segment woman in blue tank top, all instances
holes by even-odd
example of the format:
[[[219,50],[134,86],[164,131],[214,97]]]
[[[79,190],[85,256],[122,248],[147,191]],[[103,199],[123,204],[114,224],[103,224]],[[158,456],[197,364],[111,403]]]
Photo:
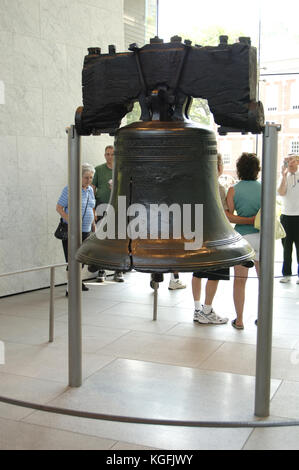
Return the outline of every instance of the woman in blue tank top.
[[[243,217],[248,217],[249,224],[236,224],[235,230],[243,236],[248,241],[255,251],[255,257],[254,261],[257,274],[259,276],[259,257],[260,235],[259,231],[254,226],[254,219],[261,206],[261,183],[257,181],[258,175],[260,171],[260,163],[255,154],[247,153],[243,153],[239,158],[236,165],[239,182],[228,190],[227,199],[228,210],[231,215],[236,211],[237,215]],[[232,322],[232,326],[238,329],[244,329],[243,320],[243,314],[245,298],[245,287],[248,275],[248,268],[240,265],[234,267],[234,301],[237,318]]]

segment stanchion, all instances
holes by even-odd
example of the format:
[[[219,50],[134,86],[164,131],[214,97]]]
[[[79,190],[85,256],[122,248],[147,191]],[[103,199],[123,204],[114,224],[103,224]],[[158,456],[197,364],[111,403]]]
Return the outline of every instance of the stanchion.
[[[156,321],[157,319],[158,300],[158,290],[159,286],[158,282],[154,282],[153,284],[154,288],[154,294],[153,311],[153,321]]]
[[[54,340],[54,298],[55,278],[55,267],[51,267],[50,270],[50,295],[49,316],[49,341],[51,344]]]
[[[68,203],[69,207],[68,248],[68,290],[69,294],[68,299],[69,333],[69,385],[72,387],[80,387],[82,384],[82,310],[81,287],[81,266],[75,259],[75,254],[81,244],[82,233],[81,222],[81,166],[80,137],[77,133],[74,125],[67,128],[68,138],[68,149],[69,179],[68,183],[69,195],[69,199]]]
[[[267,123],[265,127],[263,138],[262,175],[262,193],[261,216],[260,267],[259,292],[258,313],[258,327],[256,357],[256,378],[255,401],[255,415],[259,417],[267,417],[270,413],[271,360],[272,350],[273,297],[274,259],[275,237],[276,200],[277,168],[277,152],[278,132],[281,127],[274,123]]]

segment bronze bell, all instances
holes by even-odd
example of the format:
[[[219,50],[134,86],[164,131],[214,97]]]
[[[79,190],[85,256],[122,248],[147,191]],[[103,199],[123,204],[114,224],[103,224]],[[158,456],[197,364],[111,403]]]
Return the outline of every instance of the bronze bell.
[[[257,75],[257,50],[247,41],[230,45],[221,38],[219,46],[210,47],[192,46],[190,40],[182,44],[180,38],[176,37],[168,44],[156,38],[140,49],[135,43],[130,46],[129,52],[117,54],[115,50],[107,55],[93,50],[85,57],[82,75],[83,107],[78,108],[75,119],[77,132],[81,135],[108,133],[115,134],[115,152],[113,189],[107,211],[97,228],[96,234],[91,235],[79,249],[76,256],[77,260],[90,266],[89,270],[106,269],[127,271],[133,268],[138,271],[154,273],[211,270],[245,263],[253,259],[254,253],[247,241],[234,231],[225,214],[220,199],[218,184],[216,139],[214,133],[191,122],[187,115],[193,98],[206,98],[221,133],[233,131],[260,133],[264,124],[263,105],[256,101]],[[138,99],[141,109],[140,121],[118,129],[121,121]]]
[[[171,121],[154,120],[143,122],[139,121],[117,130],[115,138],[115,154],[113,178],[113,189],[107,211],[99,225],[96,234],[92,234],[82,245],[77,253],[76,259],[85,264],[94,266],[95,270],[99,268],[123,271],[134,269],[141,272],[157,273],[170,272],[189,272],[203,270],[209,270],[241,264],[252,259],[254,253],[247,241],[234,231],[224,212],[219,193],[218,184],[216,139],[214,133],[189,121]],[[98,238],[99,232],[105,235],[110,221],[114,232],[111,237]],[[187,235],[184,230],[183,223],[189,213],[190,225]],[[144,208],[142,214],[135,212],[136,204]],[[163,233],[165,226],[169,228],[169,238]],[[137,229],[142,236],[134,237]],[[159,211],[159,207],[164,207],[167,212]]]

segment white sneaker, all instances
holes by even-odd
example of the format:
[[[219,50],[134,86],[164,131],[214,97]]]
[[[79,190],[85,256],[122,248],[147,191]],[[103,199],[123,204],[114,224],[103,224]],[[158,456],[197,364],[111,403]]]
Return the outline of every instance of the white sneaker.
[[[209,322],[208,320],[203,313],[203,311],[201,310],[196,310],[195,308],[193,319],[194,322],[197,322],[203,324],[208,324]]]
[[[197,311],[199,310],[195,310],[193,320],[196,321],[201,324],[225,324],[228,322],[228,318],[224,318],[217,315],[213,309],[208,313],[204,313],[204,311],[203,310]]]
[[[168,288],[170,290],[182,289],[186,288],[186,285],[182,283],[182,281],[178,279],[174,280],[170,280]]]
[[[211,309],[210,313],[206,313],[202,314],[209,320],[209,323],[214,324],[225,324],[228,322],[228,318],[224,317],[221,317],[217,315],[213,309]]]
[[[115,272],[113,279],[116,282],[124,282],[124,277],[122,272]]]
[[[290,282],[291,278],[290,276],[285,276],[281,278],[279,282],[282,283],[286,283]]]

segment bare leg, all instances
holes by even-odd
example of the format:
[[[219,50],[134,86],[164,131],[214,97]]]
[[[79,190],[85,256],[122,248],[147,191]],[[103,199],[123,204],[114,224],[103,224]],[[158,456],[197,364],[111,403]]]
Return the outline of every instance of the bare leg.
[[[212,305],[213,300],[215,296],[218,286],[219,281],[217,280],[208,280],[206,285],[205,296],[205,305]]]
[[[194,301],[200,301],[201,291],[201,278],[198,278],[193,276],[192,279],[192,289],[193,297]]]
[[[259,262],[259,261],[254,261],[256,271],[258,278],[259,276],[260,269]]]
[[[239,265],[234,268],[235,279],[234,277],[233,297],[237,316],[236,325],[242,327],[243,325],[243,314],[245,298],[245,287],[248,275],[248,268],[243,266]]]

